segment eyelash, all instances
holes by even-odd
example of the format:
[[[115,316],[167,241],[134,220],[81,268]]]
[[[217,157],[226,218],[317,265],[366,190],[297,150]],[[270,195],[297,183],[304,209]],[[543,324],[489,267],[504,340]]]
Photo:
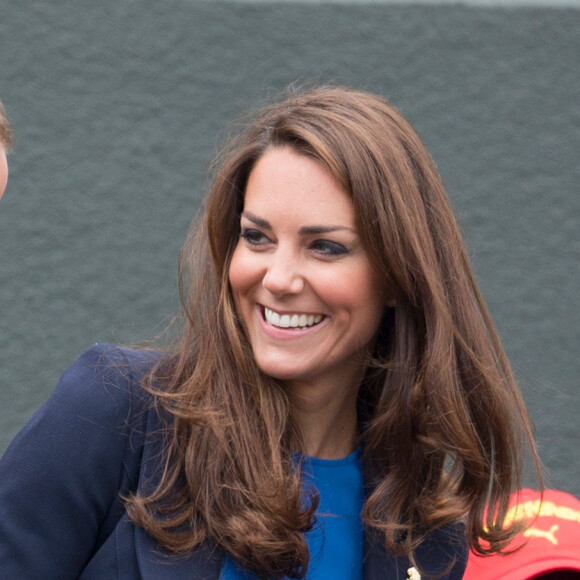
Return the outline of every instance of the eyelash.
[[[349,253],[349,250],[341,244],[328,240],[321,239],[323,240],[315,240],[310,246],[311,249],[321,256],[330,257],[336,257],[343,256]],[[257,248],[262,246],[269,242],[269,240],[265,234],[258,230],[254,229],[242,229],[240,236],[249,247]]]
[[[244,239],[244,241],[251,247],[261,246],[264,242],[262,241],[267,238],[263,233],[258,230],[252,229],[243,229],[240,234],[240,237]],[[260,241],[257,241],[259,237]]]
[[[317,240],[310,246],[319,254],[326,256],[332,257],[336,257],[345,255],[349,252],[347,248],[341,244],[327,240]]]

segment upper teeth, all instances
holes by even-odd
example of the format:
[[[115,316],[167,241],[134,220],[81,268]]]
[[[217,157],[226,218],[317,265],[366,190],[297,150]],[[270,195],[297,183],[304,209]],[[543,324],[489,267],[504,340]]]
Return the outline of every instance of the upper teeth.
[[[323,315],[301,314],[280,314],[267,308],[264,308],[265,318],[267,323],[276,326],[286,328],[308,327],[321,322]]]

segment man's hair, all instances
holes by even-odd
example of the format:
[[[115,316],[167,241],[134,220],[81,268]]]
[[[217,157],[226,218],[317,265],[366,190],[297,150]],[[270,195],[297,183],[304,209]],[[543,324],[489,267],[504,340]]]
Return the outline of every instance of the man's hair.
[[[0,100],[0,145],[4,147],[5,150],[9,150],[12,146],[13,140],[13,134],[11,124],[6,116],[4,106]]]

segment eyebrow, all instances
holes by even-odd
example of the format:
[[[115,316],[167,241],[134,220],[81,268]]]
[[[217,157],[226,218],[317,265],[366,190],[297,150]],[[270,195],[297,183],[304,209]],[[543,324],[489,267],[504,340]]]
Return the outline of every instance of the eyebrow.
[[[304,226],[299,229],[299,235],[315,235],[328,233],[336,231],[345,230],[357,234],[357,230],[346,226],[338,225],[313,225],[309,226]],[[273,229],[270,223],[266,220],[255,215],[250,212],[244,211],[240,216],[248,220],[257,226],[269,231]]]

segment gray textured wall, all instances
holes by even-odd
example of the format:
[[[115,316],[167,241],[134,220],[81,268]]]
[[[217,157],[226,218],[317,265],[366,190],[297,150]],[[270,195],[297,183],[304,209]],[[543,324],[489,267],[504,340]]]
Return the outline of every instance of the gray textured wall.
[[[4,447],[25,419],[49,394],[65,367],[84,349],[96,341],[130,342],[151,336],[163,327],[177,308],[175,273],[177,252],[206,185],[205,170],[230,120],[295,79],[333,80],[382,93],[398,105],[422,135],[440,169],[468,241],[478,279],[518,375],[537,428],[538,439],[551,484],[580,495],[578,376],[580,372],[579,256],[580,182],[580,9],[514,8],[451,5],[230,3],[187,0],[53,0],[49,2],[0,0],[0,95],[16,128],[10,183],[0,209],[0,448]]]

